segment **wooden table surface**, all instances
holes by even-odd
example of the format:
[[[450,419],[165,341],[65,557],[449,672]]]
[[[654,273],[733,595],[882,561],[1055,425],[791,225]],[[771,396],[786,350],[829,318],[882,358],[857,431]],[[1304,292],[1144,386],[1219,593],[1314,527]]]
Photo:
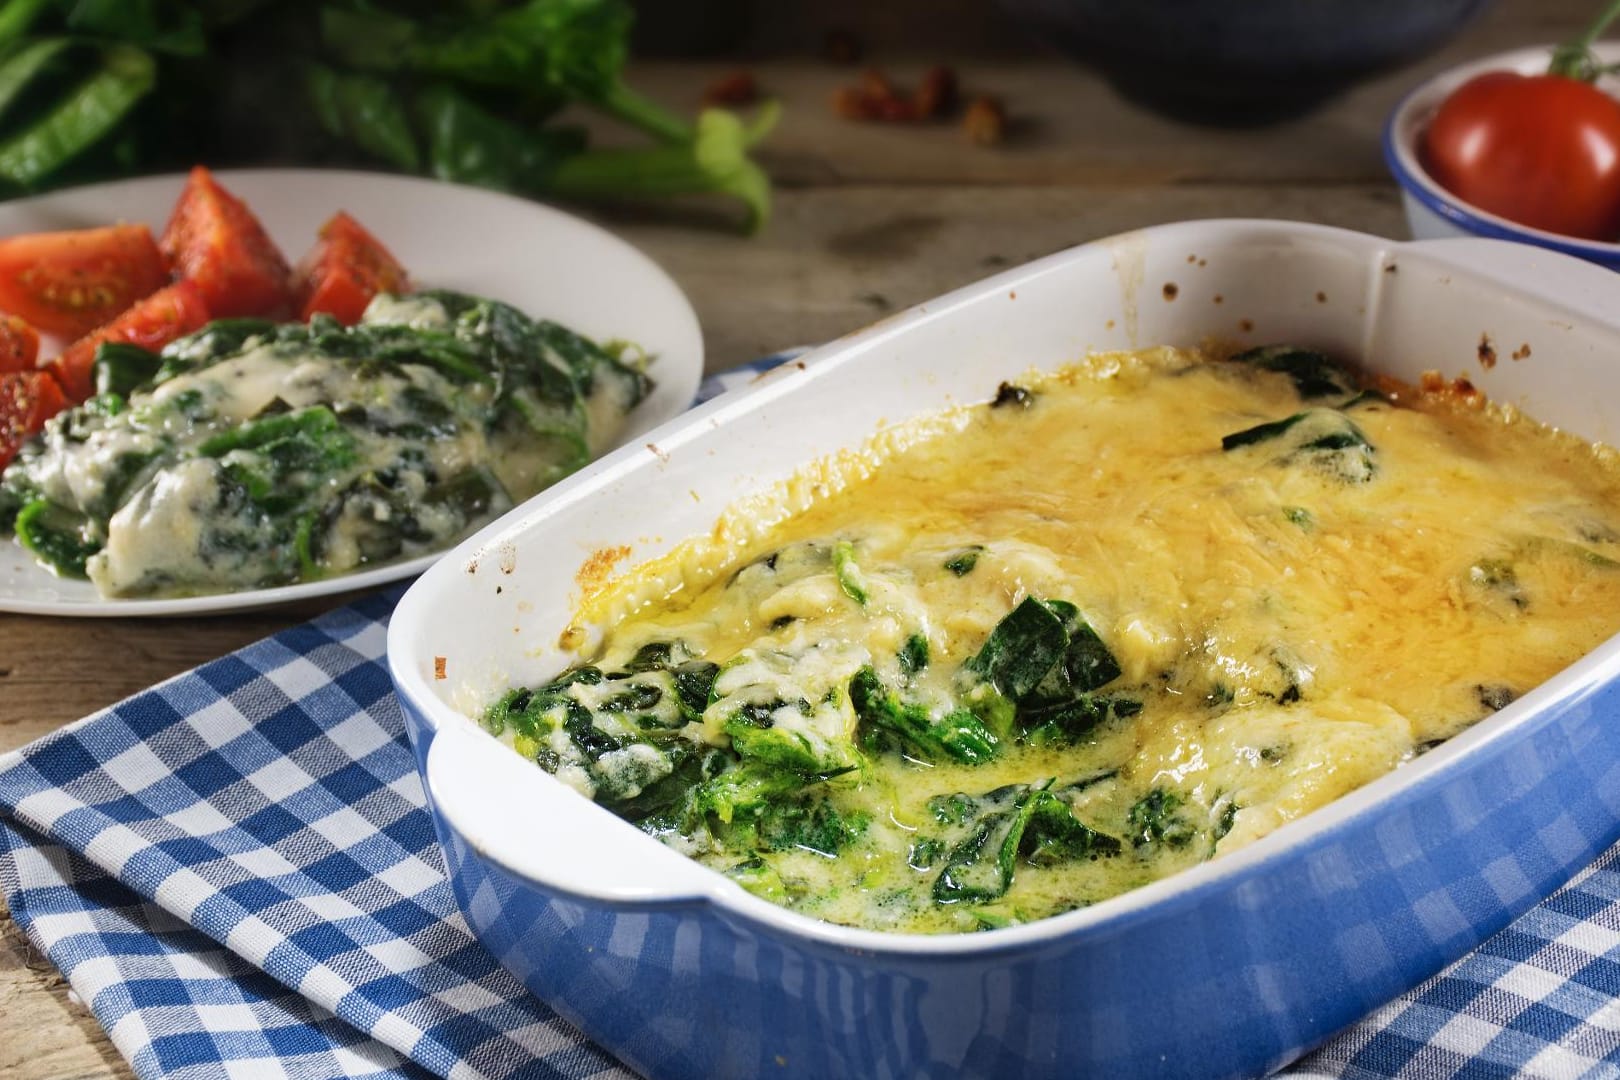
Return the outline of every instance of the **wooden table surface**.
[[[704,326],[711,372],[788,345],[828,340],[897,309],[1050,251],[1136,227],[1191,218],[1249,215],[1326,223],[1397,237],[1405,234],[1398,196],[1380,160],[1379,128],[1401,93],[1428,73],[1471,56],[1570,37],[1597,6],[1582,0],[1504,0],[1450,46],[1421,63],[1358,87],[1306,119],[1258,131],[1209,130],[1166,121],[1121,101],[1098,77],[1020,40],[987,6],[971,8],[975,44],[924,55],[932,36],[867,55],[904,84],[934,61],[954,64],[968,92],[994,93],[1005,100],[1012,120],[1008,142],[992,149],[968,144],[953,125],[902,128],[848,123],[833,117],[828,102],[835,88],[858,74],[767,40],[776,54],[747,64],[786,111],[763,156],[778,183],[773,220],[762,234],[748,239],[714,228],[714,208],[698,205],[667,211],[597,211],[594,216],[656,258],[690,295]],[[344,602],[341,597],[254,614],[175,620],[77,620],[0,615],[0,752],[10,750],[154,683]],[[0,1077],[28,1080],[130,1076],[128,1068],[49,962],[33,951],[0,908]],[[709,80],[739,65],[733,61],[638,63],[629,81],[672,105],[691,110]],[[859,27],[863,4],[828,3],[821,18]],[[816,42],[817,21],[801,13],[792,41]]]

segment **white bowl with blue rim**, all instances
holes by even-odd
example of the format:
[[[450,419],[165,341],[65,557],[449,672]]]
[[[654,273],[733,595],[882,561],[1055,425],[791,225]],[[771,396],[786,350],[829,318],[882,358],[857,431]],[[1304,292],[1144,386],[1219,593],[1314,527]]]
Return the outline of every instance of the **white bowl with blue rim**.
[[[569,626],[583,573],[627,569],[709,529],[726,504],[779,483],[813,459],[862,443],[881,424],[992,396],[999,382],[1101,350],[1292,341],[1350,359],[1411,384],[1436,367],[1571,433],[1615,443],[1620,427],[1620,277],[1552,251],[1474,238],[1405,243],[1339,229],[1277,221],[1202,221],[1148,228],[1059,253],[918,306],[817,350],[644,435],[509,513],[427,571],[396,608],[386,653],[456,897],[474,934],[536,994],[633,1069],[656,1080],[990,1077],[1247,1077],[1278,1067],[1459,958],[1561,885],[1620,836],[1620,636],[1503,709],[1403,767],[1231,854],[1084,909],[1019,926],[963,935],[892,934],[825,923],[755,896],[587,800],[489,734],[473,717],[507,687],[545,681],[576,659]],[[1522,359],[1485,365],[1480,340],[1510,343]]]
[[[1422,138],[1442,102],[1462,84],[1479,75],[1495,71],[1510,71],[1525,75],[1545,74],[1554,46],[1529,47],[1481,58],[1442,72],[1411,91],[1394,109],[1383,130],[1384,159],[1401,189],[1405,215],[1414,240],[1462,237],[1479,237],[1525,243],[1571,255],[1614,269],[1620,269],[1620,242],[1611,243],[1567,236],[1523,225],[1463,201],[1440,185],[1424,168],[1419,148]],[[1599,42],[1591,50],[1603,65],[1620,63],[1620,42]],[[1598,84],[1612,93],[1620,92],[1620,84],[1608,76]]]

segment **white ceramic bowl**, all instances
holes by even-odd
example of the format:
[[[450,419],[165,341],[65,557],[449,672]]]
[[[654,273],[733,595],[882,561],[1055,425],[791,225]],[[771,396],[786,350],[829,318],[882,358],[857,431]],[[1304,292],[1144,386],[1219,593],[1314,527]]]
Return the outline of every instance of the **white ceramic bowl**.
[[[1444,71],[1414,89],[1399,103],[1387,122],[1383,134],[1384,159],[1402,190],[1404,211],[1413,237],[1420,240],[1471,236],[1525,243],[1572,255],[1620,270],[1620,243],[1605,243],[1576,238],[1525,226],[1462,201],[1437,183],[1425,170],[1417,147],[1440,104],[1459,86],[1478,75],[1493,71],[1511,71],[1526,75],[1546,72],[1553,46],[1535,46],[1486,57]],[[1620,42],[1601,42],[1594,47],[1594,53],[1605,65],[1620,62]],[[1607,75],[1599,84],[1613,93],[1620,94],[1620,82]]]
[[[893,316],[661,427],[502,518],[428,572],[396,609],[387,652],[458,900],[478,937],[538,995],[635,1068],[654,1077],[1169,1076],[1252,1076],[1279,1065],[1440,968],[1561,884],[1620,833],[1620,638],[1429,754],[1242,850],[1089,908],[1001,931],[949,936],[895,935],[831,925],[773,905],[646,836],[513,753],[468,718],[509,684],[542,681],[570,662],[557,641],[577,598],[576,574],[591,556],[611,551],[625,568],[707,530],[725,504],[782,480],[812,459],[861,442],[883,423],[991,396],[1000,381],[1099,351],[1167,344],[1293,342],[1322,349],[1412,382],[1434,368],[1572,431],[1611,442],[1620,431],[1620,277],[1542,249],[1475,239],[1403,244],[1341,230],[1279,222],[1214,221],[1157,227],[1065,251]],[[1501,362],[1482,367],[1481,340],[1494,342]]]

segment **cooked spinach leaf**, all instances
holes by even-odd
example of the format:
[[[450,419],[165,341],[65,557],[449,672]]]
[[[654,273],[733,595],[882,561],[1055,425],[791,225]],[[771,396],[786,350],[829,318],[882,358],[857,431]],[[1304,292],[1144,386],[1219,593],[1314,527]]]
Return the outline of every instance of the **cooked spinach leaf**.
[[[995,696],[988,699],[993,708],[1001,698],[1024,730],[1023,739],[1032,742],[1074,741],[1110,716],[1129,717],[1140,710],[1139,702],[1119,695],[1099,696],[1090,693],[1116,680],[1121,673],[1117,660],[1071,602],[1028,597],[998,623],[980,651],[963,665],[968,679],[981,679],[986,685],[978,696],[968,695],[969,703],[985,703],[984,688],[993,689]]]
[[[929,803],[936,820],[958,838],[951,847],[946,864],[931,890],[935,903],[984,902],[1002,897],[1012,885],[1020,855],[1034,866],[1048,866],[1068,860],[1117,854],[1121,849],[1120,841],[1091,829],[1075,817],[1069,805],[1051,792],[1052,780],[1037,785],[1009,785],[978,796],[961,793],[936,797]],[[912,858],[919,857],[914,845]]]
[[[1341,412],[1332,409],[1312,408],[1277,421],[1267,422],[1223,437],[1222,450],[1231,451],[1260,444],[1274,444],[1282,451],[1278,461],[1283,464],[1302,463],[1310,465],[1331,477],[1344,483],[1366,483],[1376,474],[1375,449],[1358,426]]]
[[[953,761],[965,764],[980,764],[996,756],[1000,741],[977,715],[965,708],[956,708],[936,717],[923,705],[902,702],[899,696],[885,687],[873,667],[864,666],[851,679],[849,691],[851,701],[869,739],[875,732],[898,739],[904,750],[930,761]]]
[[[1178,847],[1186,846],[1197,834],[1196,826],[1181,812],[1185,800],[1177,793],[1167,788],[1156,787],[1132,806],[1128,813],[1127,823],[1131,831],[1131,841],[1138,847],[1156,844]]]
[[[95,395],[99,397],[112,394],[125,398],[151,381],[163,362],[158,355],[138,346],[110,342],[101,344],[96,350],[93,366]]]
[[[869,589],[854,556],[853,543],[846,540],[840,540],[833,546],[832,557],[834,571],[841,589],[845,595],[863,607],[869,602]]]
[[[1344,369],[1321,352],[1293,345],[1270,345],[1247,350],[1232,357],[1232,361],[1288,375],[1293,382],[1300,399],[1307,399],[1356,394],[1355,382]]]
[[[1064,619],[1049,606],[1032,597],[1027,597],[997,624],[978,653],[966,663],[965,668],[980,677],[1016,705],[1033,692],[1068,650],[1069,638]]]
[[[93,535],[93,522],[42,498],[36,498],[26,503],[17,514],[13,528],[21,544],[57,574],[67,577],[84,577],[86,560],[101,546]]]
[[[931,804],[939,821],[966,825],[966,835],[952,847],[948,859],[931,892],[936,903],[984,902],[1002,897],[1012,884],[1019,846],[1036,808],[1028,785],[1011,785],[974,797],[961,794],[938,798]]]
[[[980,555],[984,549],[982,545],[971,545],[948,558],[943,564],[944,568],[958,577],[964,577],[975,569]]]

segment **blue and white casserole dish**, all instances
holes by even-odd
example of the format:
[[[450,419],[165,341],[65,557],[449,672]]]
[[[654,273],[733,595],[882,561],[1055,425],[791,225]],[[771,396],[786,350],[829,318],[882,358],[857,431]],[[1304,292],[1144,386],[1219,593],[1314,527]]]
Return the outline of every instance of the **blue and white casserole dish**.
[[[1462,955],[1620,838],[1620,639],[1611,640],[1551,680],[1431,753],[1234,853],[1097,905],[1027,925],[962,936],[893,935],[826,924],[773,905],[650,838],[520,758],[468,718],[505,687],[544,680],[571,662],[557,642],[579,599],[577,573],[610,551],[628,568],[708,529],[726,504],[784,480],[811,460],[860,443],[883,424],[989,396],[1000,381],[1101,350],[1290,341],[1355,359],[1408,383],[1435,369],[1585,438],[1613,442],[1620,433],[1620,316],[1614,275],[1553,252],[1479,239],[1402,244],[1352,232],[1279,222],[1211,221],[1156,227],[1065,251],[920,306],[849,337],[662,427],[494,523],[426,573],[401,602],[389,631],[388,656],[460,906],[479,939],[539,996],[630,1066],[652,1077],[1245,1076],[1276,1068]],[[1491,342],[1530,355],[1520,362],[1481,363]]]

